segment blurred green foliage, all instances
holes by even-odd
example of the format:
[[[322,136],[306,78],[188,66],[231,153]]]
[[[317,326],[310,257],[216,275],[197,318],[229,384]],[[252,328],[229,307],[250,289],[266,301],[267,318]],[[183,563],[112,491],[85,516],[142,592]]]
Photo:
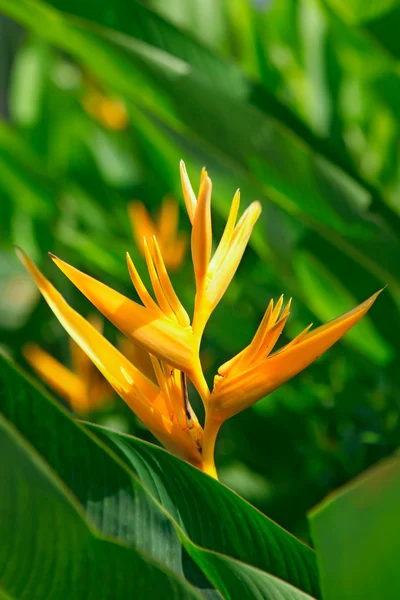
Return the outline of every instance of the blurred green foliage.
[[[0,123],[0,339],[4,349],[22,363],[21,347],[32,339],[64,363],[68,358],[68,340],[13,254],[12,243],[24,248],[77,310],[87,316],[90,304],[68,283],[46,257],[49,251],[134,298],[123,256],[127,249],[138,264],[144,265],[134,245],[125,207],[132,198],[139,198],[155,213],[165,193],[173,193],[183,205],[178,174],[178,160],[183,157],[194,180],[205,164],[213,180],[214,231],[220,234],[231,198],[240,186],[244,205],[258,198],[264,209],[238,273],[207,327],[202,349],[210,381],[219,366],[249,342],[271,297],[294,296],[293,309],[282,344],[311,322],[319,324],[345,311],[388,283],[388,287],[362,323],[304,373],[223,427],[217,450],[221,479],[289,530],[307,539],[305,513],[323,496],[396,448],[399,436],[400,238],[399,99],[400,1],[370,3],[308,0],[155,0],[147,2],[51,0],[0,1],[0,11],[23,26],[21,32],[7,19],[1,25],[12,30],[18,42],[10,70],[7,93],[8,118]],[[106,98],[122,99],[127,113],[127,125],[116,129],[89,113],[87,100],[94,90]],[[120,399],[92,419],[151,439]],[[173,277],[178,293],[189,310],[194,290],[189,259]],[[116,342],[116,332],[107,325],[106,336]],[[180,228],[190,230],[182,211]]]

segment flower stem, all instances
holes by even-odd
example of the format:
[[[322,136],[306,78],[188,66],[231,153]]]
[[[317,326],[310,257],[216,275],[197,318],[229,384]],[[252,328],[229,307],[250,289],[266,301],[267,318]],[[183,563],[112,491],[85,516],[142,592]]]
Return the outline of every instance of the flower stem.
[[[205,407],[207,407],[208,400],[210,395],[210,392],[206,381],[204,375],[200,362],[198,359],[198,363],[194,367],[188,374],[193,384],[197,390]]]
[[[202,455],[203,459],[203,466],[202,470],[213,478],[218,479],[217,473],[214,460],[214,456],[215,444],[218,433],[222,423],[221,421],[216,419],[208,412],[205,419],[203,443]]]

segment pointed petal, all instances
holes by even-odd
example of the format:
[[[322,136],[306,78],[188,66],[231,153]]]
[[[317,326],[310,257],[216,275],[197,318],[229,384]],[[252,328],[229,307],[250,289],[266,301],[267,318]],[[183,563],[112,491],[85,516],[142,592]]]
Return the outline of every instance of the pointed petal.
[[[181,159],[180,164],[180,170],[181,182],[185,203],[189,218],[192,224],[193,224],[195,214],[196,210],[197,202],[196,196],[191,185],[190,180],[187,173],[185,164]]]
[[[249,365],[259,353],[259,351],[271,326],[273,309],[274,305],[272,299],[271,299],[265,312],[261,322],[250,344],[241,352],[240,361],[235,361],[231,366],[240,364],[242,366]],[[222,375],[226,375],[227,371],[226,367],[229,363],[227,363],[218,369],[218,373]]]
[[[278,300],[273,310],[272,316],[271,319],[271,325],[275,324],[276,323],[278,319],[283,305],[283,300],[284,298],[283,293]]]
[[[82,411],[88,408],[88,404],[84,382],[73,372],[62,364],[49,354],[33,343],[28,343],[23,347],[22,352],[27,361],[49,387],[70,403],[74,410],[77,408]]]
[[[270,329],[263,343],[258,352],[257,361],[262,360],[268,356],[276,344],[286,324],[288,317],[290,313],[286,311],[280,318]]]
[[[300,342],[294,345],[289,344],[259,363],[255,367],[231,377],[219,377],[210,398],[209,405],[214,407],[215,411],[227,418],[239,412],[273,391],[307,367],[344,335],[364,316],[382,289],[357,307],[313,331],[306,334]]]
[[[206,177],[208,177],[208,173],[206,168],[203,166],[201,171],[200,178],[200,187],[201,185],[201,184]]]
[[[128,269],[133,285],[139,297],[143,303],[145,307],[162,317],[162,312],[161,310],[149,293],[142,280],[128,252],[127,251],[126,256]]]
[[[150,355],[150,359],[152,363],[153,370],[155,374],[159,387],[164,398],[167,408],[166,417],[167,415],[171,422],[173,421],[175,414],[174,407],[169,396],[166,381],[165,375],[162,367],[162,363],[158,359],[152,355]]]
[[[87,382],[87,388],[91,389],[93,374],[97,372],[92,362],[77,344],[70,337],[70,352],[73,371],[79,376],[82,381]],[[96,330],[102,333],[103,329],[103,319],[98,314],[90,314],[87,319]]]
[[[311,323],[292,340],[284,347],[285,351],[304,340],[304,339],[313,325],[313,323]],[[283,350],[283,349],[284,348],[280,349]]]
[[[240,204],[240,190],[237,190],[233,198],[225,228],[219,244],[211,260],[209,267],[209,274],[211,278],[215,272],[217,272],[222,262],[225,258],[229,250],[230,245],[235,227],[238,212]]]
[[[218,375],[225,377],[228,373],[234,369],[237,364],[243,360],[249,350],[250,346],[249,345],[233,357],[218,368]]]
[[[239,222],[236,226],[231,243],[230,249],[220,267],[217,274],[212,280],[207,290],[207,296],[212,310],[216,306],[222,297],[231,281],[237,269],[247,245],[250,236],[255,223],[261,212],[261,206],[259,202],[253,202],[247,209]]]
[[[190,372],[195,356],[192,344],[192,335],[191,330],[169,320],[130,300],[118,292],[76,269],[56,257],[52,256],[53,260],[64,273],[97,308],[118,328],[133,341],[140,344],[150,353],[181,370]]]
[[[188,315],[175,292],[166,269],[160,249],[156,238],[153,237],[154,252],[153,256],[159,278],[161,284],[168,302],[177,317],[179,323],[185,327],[190,325],[190,320]]]
[[[196,280],[196,285],[199,289],[206,278],[211,254],[212,244],[211,211],[211,198],[212,184],[210,179],[207,177],[203,179],[200,187],[196,212],[194,217],[191,242],[193,264]]]
[[[177,321],[176,315],[170,306],[165,294],[157,273],[154,263],[153,258],[148,245],[148,242],[145,238],[144,242],[144,246],[145,258],[150,278],[155,295],[158,303],[163,313],[171,319]]]

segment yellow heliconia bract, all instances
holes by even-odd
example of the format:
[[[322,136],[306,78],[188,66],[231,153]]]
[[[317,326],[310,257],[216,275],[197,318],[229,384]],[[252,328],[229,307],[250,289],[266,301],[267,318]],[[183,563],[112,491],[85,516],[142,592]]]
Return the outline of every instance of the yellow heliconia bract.
[[[131,279],[142,304],[133,301],[52,255],[54,262],[94,305],[134,343],[130,354],[132,362],[116,349],[94,328],[71,308],[21,250],[19,256],[34,278],[41,292],[65,329],[142,421],[169,450],[212,476],[217,477],[214,461],[214,446],[219,429],[223,422],[268,394],[307,367],[355,325],[371,307],[379,292],[352,310],[313,331],[308,327],[286,346],[272,353],[289,316],[291,300],[284,306],[283,296],[275,303],[271,300],[253,340],[246,348],[219,368],[210,394],[200,362],[200,343],[206,323],[225,292],[237,269],[261,210],[260,202],[252,202],[238,221],[240,197],[239,189],[234,195],[223,234],[213,254],[211,210],[212,183],[204,167],[201,173],[198,194],[194,192],[185,165],[181,161],[180,170],[184,201],[192,227],[191,247],[195,284],[194,311],[191,319],[177,296],[167,271],[165,257],[175,246],[178,257],[182,246],[175,237],[177,220],[170,205],[163,210],[168,216],[161,217],[158,232],[141,204],[131,205],[130,210],[135,236],[146,261],[154,296],[146,288],[129,254],[127,264]],[[189,402],[187,390],[187,377],[193,382],[204,404],[206,416],[203,431]],[[172,244],[167,251],[166,241]]]
[[[293,340],[275,353],[271,353],[288,319],[290,301],[280,315],[281,305],[280,300],[274,310],[272,300],[262,322],[250,345],[238,355],[220,367],[215,378],[214,388],[210,400],[213,413],[217,419],[220,414],[222,421],[241,411],[273,391],[308,366],[337,341],[359,321],[369,309],[380,292],[379,291],[357,307],[326,324],[310,332],[310,325]]]

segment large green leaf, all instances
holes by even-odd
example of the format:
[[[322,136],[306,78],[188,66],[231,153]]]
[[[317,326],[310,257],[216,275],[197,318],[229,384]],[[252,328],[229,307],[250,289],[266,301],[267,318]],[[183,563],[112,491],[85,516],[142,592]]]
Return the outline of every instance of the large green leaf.
[[[99,535],[87,522],[81,509],[69,492],[44,461],[7,420],[0,416],[0,453],[3,458],[0,462],[0,522],[1,528],[0,551],[0,577],[3,588],[15,598],[44,600],[69,598],[84,599],[124,599],[128,597],[143,597],[180,599],[201,598],[188,583],[140,552]]]
[[[207,595],[212,594],[213,573],[219,560],[212,551],[205,560],[198,546],[227,555],[258,567],[306,592],[317,595],[318,587],[314,552],[308,548],[222,485],[155,446],[91,425],[91,430],[96,432],[96,438],[70,418],[67,413],[33,386],[0,356],[0,409],[42,456],[79,501],[88,518],[103,534],[112,536],[160,560],[179,575],[183,575]],[[241,567],[236,561],[228,561],[226,569],[233,573],[224,583],[234,595]],[[127,467],[98,440],[97,436],[101,437],[126,460]],[[267,594],[276,582],[268,578],[261,578]],[[139,463],[139,481],[130,470]],[[219,590],[220,582],[217,578],[215,585]]]
[[[400,574],[398,566],[400,547],[400,524],[399,509],[400,487],[400,460],[398,456],[386,460],[341,489],[316,508],[310,515],[312,534],[316,546],[324,600],[375,600],[379,598],[386,600],[397,600],[400,592]]]
[[[192,541],[201,546],[230,556],[275,574],[289,582],[288,576],[295,564],[299,567],[296,578],[291,580],[294,585],[313,594],[317,593],[312,551],[286,535],[279,526],[265,519],[263,515],[229,489],[163,450],[136,438],[108,430],[91,424],[89,428],[112,446],[134,471],[145,485],[181,527]],[[264,568],[266,559],[272,568]],[[300,568],[298,562],[300,557],[303,564]]]

